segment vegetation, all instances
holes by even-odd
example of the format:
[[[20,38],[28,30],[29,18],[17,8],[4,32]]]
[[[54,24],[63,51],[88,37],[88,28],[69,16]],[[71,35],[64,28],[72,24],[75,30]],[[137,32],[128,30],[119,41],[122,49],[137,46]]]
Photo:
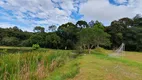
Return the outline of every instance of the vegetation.
[[[137,15],[132,19],[128,18],[127,17],[112,21],[110,26],[104,26],[101,22],[97,21],[95,23],[92,19],[88,24],[86,21],[81,20],[76,22],[76,24],[74,24],[70,22],[60,25],[58,28],[54,25],[49,26],[48,32],[46,32],[44,27],[38,26],[37,26],[32,30],[35,32],[31,32],[23,31],[16,26],[15,26],[11,28],[0,28],[0,46],[13,46],[30,47],[34,44],[39,44],[39,46],[43,48],[62,49],[68,49],[68,50],[72,49],[76,49],[76,47],[80,46],[85,45],[84,48],[87,49],[95,48],[97,46],[95,45],[103,47],[107,49],[115,49],[119,47],[122,43],[125,43],[127,52],[128,51],[142,51],[142,39],[141,41],[142,35],[142,17],[141,17]]]
[[[82,29],[79,34],[79,40],[80,38],[79,43],[81,46],[80,47],[84,49],[88,48],[89,53],[91,52],[89,51],[93,48],[97,46],[98,48],[100,44],[101,45],[106,46],[110,45],[110,40],[109,39],[110,35],[105,32],[104,31],[104,27],[101,23],[97,23],[93,26],[96,26],[92,28]]]
[[[49,26],[48,32],[46,32],[44,27],[38,26],[35,27],[32,32],[23,31],[16,26],[9,28],[0,28],[0,80],[68,80],[66,79],[73,80],[95,80],[93,79],[102,80],[138,80],[142,80],[141,73],[142,75],[142,65],[141,61],[142,54],[139,52],[142,51],[142,18],[136,15],[133,19],[127,18],[122,18],[118,20],[112,21],[110,26],[104,26],[101,22],[97,21],[96,22],[92,21],[88,23],[82,20],[79,21],[74,24],[70,22],[60,25],[58,28],[54,25]],[[114,58],[107,55],[113,52],[105,49],[115,49],[119,47],[124,42],[126,51],[140,51],[138,52],[126,52],[127,54],[126,56],[118,58]],[[50,47],[52,49],[46,49]],[[79,54],[83,52],[84,54]],[[86,53],[91,53],[87,55]]]
[[[72,52],[70,51],[52,50],[35,50],[37,51],[33,51],[24,53],[7,54],[4,54],[4,53],[0,55],[0,79],[3,80],[41,80],[48,79],[56,80],[51,78],[53,77],[51,76],[58,76],[55,78],[58,78],[60,74],[62,69],[66,69],[67,71],[65,72],[60,76],[61,80],[72,77],[74,77],[76,73],[78,73],[79,68],[78,67],[78,63],[74,61],[72,61],[75,57],[77,55],[72,54]],[[65,65],[63,64],[68,63]],[[54,71],[55,70],[57,71]]]
[[[92,80],[96,79],[101,80],[111,80],[115,79],[120,80],[126,79],[124,80],[136,80],[134,79],[141,80],[142,78],[141,76],[142,68],[141,58],[142,54],[139,52],[125,52],[126,55],[124,57],[116,58],[110,57],[106,54],[108,54],[112,53],[112,50],[106,50],[100,47],[90,51],[91,54],[81,55],[79,56],[71,50],[63,50],[45,49],[41,48],[35,51],[36,50],[25,52],[18,52],[14,54],[12,54],[9,52],[7,52],[7,49],[12,49],[10,50],[21,48],[19,47],[3,47],[3,51],[0,52],[1,53],[0,58],[0,79],[3,80],[69,80]],[[32,48],[21,47],[23,50],[30,49],[32,50]]]
[[[137,52],[125,52],[126,54],[126,56],[118,58],[110,57],[106,54],[109,54],[113,52],[110,50],[106,50],[102,48],[97,48],[91,52],[93,54],[89,54],[81,56],[81,57],[78,62],[80,63],[79,68],[80,66],[80,73],[76,75],[73,79],[69,79],[72,80],[136,80],[134,79],[139,80],[141,80],[142,79],[141,75],[142,77],[142,63],[140,62],[141,58],[139,57],[139,61],[138,59],[138,55],[139,56],[142,56],[142,54]]]
[[[41,47],[37,44],[33,44],[32,46],[33,50],[36,50],[40,48]]]

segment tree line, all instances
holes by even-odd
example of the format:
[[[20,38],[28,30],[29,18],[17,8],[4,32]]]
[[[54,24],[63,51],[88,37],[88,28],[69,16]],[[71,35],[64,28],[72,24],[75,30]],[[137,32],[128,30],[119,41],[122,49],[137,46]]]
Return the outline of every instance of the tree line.
[[[94,22],[93,20],[88,23],[85,21],[81,20],[76,22],[76,24],[74,24],[71,22],[66,23],[61,25],[57,28],[57,26],[53,25],[49,26],[48,29],[49,32],[46,32],[44,27],[38,26],[35,27],[32,32],[23,31],[16,26],[9,28],[0,28],[0,45],[3,46],[25,46],[30,47],[34,44],[39,44],[41,48],[42,47],[44,48],[63,49],[87,49],[89,50],[93,48],[101,46],[102,47],[109,49],[115,49],[119,47],[122,43],[125,43],[125,49],[129,51],[142,51],[142,18],[139,14],[132,18],[125,17],[118,20],[115,20],[111,22],[110,26],[104,26],[101,22],[97,21]]]

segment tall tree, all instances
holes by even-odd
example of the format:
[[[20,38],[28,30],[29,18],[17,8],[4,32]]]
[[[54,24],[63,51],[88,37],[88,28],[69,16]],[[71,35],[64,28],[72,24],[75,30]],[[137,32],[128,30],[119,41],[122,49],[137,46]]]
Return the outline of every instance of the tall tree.
[[[126,30],[126,28],[129,28],[133,26],[133,20],[129,18],[125,17],[125,18],[118,19],[120,20],[118,21],[122,27],[123,26]]]
[[[89,27],[86,21],[81,20],[77,22],[76,25],[77,27],[81,28],[85,28]]]
[[[101,22],[97,21],[95,22],[93,27],[104,30],[104,26]]]
[[[142,26],[142,15],[141,14],[137,14],[133,19],[134,20],[133,24],[134,22],[134,26]]]
[[[69,22],[60,26],[59,27],[57,33],[60,37],[61,39],[62,47],[61,45],[62,48],[73,49],[77,41],[77,35],[78,29],[73,23]]]
[[[46,44],[45,45],[50,48],[54,48],[58,49],[60,44],[60,37],[55,33],[51,33],[47,35],[45,40],[46,42],[45,41]]]
[[[123,40],[123,31],[125,30],[124,26],[121,25],[119,21],[114,21],[112,22],[111,23],[111,24],[108,28],[108,32],[111,36],[112,48],[117,48],[122,44]]]
[[[53,32],[57,30],[55,29],[58,28],[54,25],[52,25],[48,27],[48,30]]]
[[[88,24],[90,27],[93,27],[95,23],[92,19]]]
[[[142,28],[140,27],[134,27],[127,29],[127,30],[123,36],[124,36],[124,40],[125,44],[126,48],[125,46],[126,50],[133,51],[137,51],[135,50],[140,51],[142,51]]]
[[[104,31],[101,27],[100,29],[100,24],[98,25],[94,26],[96,27],[90,28],[86,28],[81,30],[79,34],[79,43],[81,48],[87,48],[89,53],[90,53],[90,50],[94,47],[98,46],[99,48],[99,45],[109,46],[110,44],[110,40],[109,39],[110,35],[105,32]]]
[[[45,28],[40,26],[36,26],[33,31],[36,32],[44,33],[45,32]]]
[[[33,34],[29,39],[29,41],[31,45],[35,44],[39,44],[41,47],[45,47],[44,43],[45,45],[45,34]]]

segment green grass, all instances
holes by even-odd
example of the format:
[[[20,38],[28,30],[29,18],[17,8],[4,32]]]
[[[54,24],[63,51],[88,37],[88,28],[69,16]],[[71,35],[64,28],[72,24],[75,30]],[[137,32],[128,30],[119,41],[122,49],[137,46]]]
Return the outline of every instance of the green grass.
[[[77,61],[78,60],[75,60],[71,61],[67,63],[62,67],[58,69],[57,69],[52,73],[50,75],[47,79],[48,80],[66,80],[66,79],[75,77],[76,74],[79,73],[79,69],[78,65],[79,65]]]
[[[32,47],[18,47],[4,46],[0,46],[0,53],[23,53],[30,52],[34,51]],[[42,51],[53,50],[51,49],[43,48],[39,48],[38,51]]]
[[[70,80],[142,80],[142,63],[134,59],[135,60],[128,58],[127,59],[124,55],[124,57],[120,57],[116,58],[117,57],[111,57],[107,55],[111,52],[112,51],[109,51],[102,49],[100,50],[96,49],[98,50],[94,50],[93,49],[92,54],[83,55],[79,61],[80,63],[79,68],[80,66],[80,72],[77,76]],[[132,54],[140,54],[135,52],[135,53]],[[129,52],[127,52],[128,54],[126,55],[129,55]],[[110,52],[108,53],[106,52]],[[137,57],[136,55],[135,57]]]
[[[3,51],[4,53],[0,55],[0,80],[142,80],[142,58],[141,60],[142,53],[140,52],[125,52],[125,56],[117,57],[111,57],[107,55],[113,53],[113,51],[100,48],[98,48],[94,50],[92,50],[91,54],[83,54],[79,56],[73,52],[75,51],[69,50],[61,50],[49,49],[41,48],[41,49],[24,52],[15,51],[15,54],[8,54],[10,53],[5,50],[10,48],[8,47],[9,48],[4,47]],[[19,48],[17,47],[11,47],[11,50]],[[24,50],[26,50],[26,48],[22,48]],[[31,48],[27,48],[29,51],[30,49]]]
[[[44,49],[40,49],[38,50],[26,52],[20,52],[22,53],[17,52],[14,54],[9,54],[8,52],[1,54],[0,55],[0,80],[43,80],[48,78],[49,80],[50,75],[56,72],[55,70],[57,70],[59,72],[55,74],[58,75],[60,75],[60,70],[57,69],[60,68],[64,67],[64,65],[69,62],[73,60],[76,55],[72,54],[72,51],[68,50],[60,50]],[[65,66],[66,69],[70,69],[71,70],[73,69],[73,73],[72,71],[67,72],[62,75],[63,78],[61,79],[64,79],[71,76],[68,75],[72,75],[73,78],[73,74],[75,75],[78,68],[77,67],[76,63],[74,63],[70,62],[72,63],[68,65],[70,66]]]

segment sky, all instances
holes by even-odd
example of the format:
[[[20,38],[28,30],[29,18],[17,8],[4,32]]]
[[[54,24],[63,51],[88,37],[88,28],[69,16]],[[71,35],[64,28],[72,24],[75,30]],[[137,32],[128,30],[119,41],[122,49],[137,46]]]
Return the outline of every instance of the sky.
[[[105,25],[110,25],[111,21],[121,19],[119,18],[126,17],[132,18],[137,14],[141,14],[142,12],[142,0],[0,0],[0,27],[6,28],[9,27],[18,26],[20,29],[28,31],[32,31],[35,26],[41,26],[46,28],[44,29],[48,29],[48,26],[52,25],[56,25],[58,26],[67,22],[71,22],[75,23],[79,20],[84,20],[88,22],[92,20],[96,21],[97,20],[101,22]]]

